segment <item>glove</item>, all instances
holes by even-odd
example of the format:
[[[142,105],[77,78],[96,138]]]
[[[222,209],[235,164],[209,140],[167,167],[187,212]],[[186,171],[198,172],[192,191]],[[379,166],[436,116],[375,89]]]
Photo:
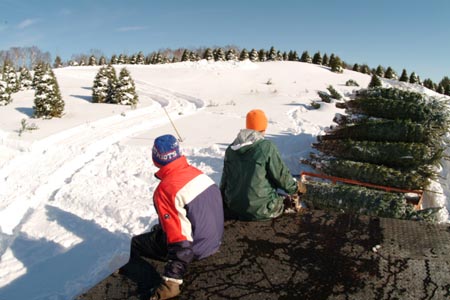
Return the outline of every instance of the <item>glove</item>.
[[[180,285],[179,280],[174,280],[169,278],[165,278],[164,282],[159,285],[155,292],[150,298],[150,300],[156,300],[169,299],[175,297],[180,294]]]

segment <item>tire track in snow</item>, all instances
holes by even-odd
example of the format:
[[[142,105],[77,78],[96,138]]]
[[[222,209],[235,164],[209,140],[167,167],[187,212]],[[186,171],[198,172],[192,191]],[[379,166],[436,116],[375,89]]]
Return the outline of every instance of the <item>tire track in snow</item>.
[[[24,220],[25,216],[38,207],[45,204],[66,182],[88,162],[93,160],[111,145],[125,138],[146,130],[160,126],[169,122],[166,115],[153,106],[131,111],[125,114],[111,117],[73,128],[51,136],[32,145],[30,151],[15,159],[1,170],[0,177],[0,196],[5,199],[0,202],[3,206],[0,212],[0,230],[4,233],[11,235]],[[189,114],[194,113],[203,105],[203,101],[180,93],[176,93],[168,90],[150,86],[145,81],[138,81],[138,88],[139,96],[153,95],[161,105],[166,104],[170,111],[181,109]]]

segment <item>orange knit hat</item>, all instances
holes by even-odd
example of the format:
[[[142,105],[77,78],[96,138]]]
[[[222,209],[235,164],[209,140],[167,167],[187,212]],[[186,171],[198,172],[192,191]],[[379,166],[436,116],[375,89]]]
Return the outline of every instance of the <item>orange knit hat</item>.
[[[266,130],[268,123],[267,117],[263,111],[258,109],[254,109],[247,113],[246,120],[246,127],[247,129],[251,129],[257,131],[262,131]]]

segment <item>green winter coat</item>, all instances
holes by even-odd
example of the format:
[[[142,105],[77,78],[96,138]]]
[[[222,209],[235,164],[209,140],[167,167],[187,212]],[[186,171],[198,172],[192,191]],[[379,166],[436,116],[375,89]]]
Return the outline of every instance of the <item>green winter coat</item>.
[[[226,150],[224,161],[224,166],[220,186],[224,203],[225,210],[234,217],[243,220],[264,220],[273,218],[279,216],[283,211],[284,205],[282,196],[278,195],[277,189],[281,189],[290,194],[294,194],[297,190],[297,184],[287,167],[282,160],[277,148],[271,141],[265,140],[263,135],[258,131],[243,129],[231,145]]]

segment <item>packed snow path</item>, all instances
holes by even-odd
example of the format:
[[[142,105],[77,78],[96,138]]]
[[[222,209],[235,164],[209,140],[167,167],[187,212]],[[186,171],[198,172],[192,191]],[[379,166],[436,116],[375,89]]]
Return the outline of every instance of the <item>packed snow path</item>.
[[[41,215],[45,210],[44,206],[51,205],[59,190],[70,185],[73,177],[89,164],[93,163],[113,145],[126,138],[147,130],[169,123],[168,114],[173,120],[194,113],[203,107],[203,101],[183,94],[152,86],[142,81],[137,81],[136,86],[140,97],[148,97],[155,101],[153,105],[81,125],[50,136],[32,144],[2,168],[0,172],[0,216],[1,242],[0,254],[2,258],[0,265],[0,277],[10,279],[25,272],[22,265],[16,261],[13,255],[4,255],[18,237],[28,235],[21,229],[28,220],[35,217],[35,212]],[[68,235],[65,242],[63,236],[56,237],[62,246],[72,246],[76,242],[73,236]],[[39,262],[51,256],[47,253],[41,253],[35,253],[35,261]],[[18,264],[15,268],[10,268],[11,264]],[[7,282],[0,281],[0,287]],[[16,275],[11,274],[11,269],[15,271]],[[45,223],[45,216],[38,216],[42,218]],[[182,115],[177,112],[183,111]]]

